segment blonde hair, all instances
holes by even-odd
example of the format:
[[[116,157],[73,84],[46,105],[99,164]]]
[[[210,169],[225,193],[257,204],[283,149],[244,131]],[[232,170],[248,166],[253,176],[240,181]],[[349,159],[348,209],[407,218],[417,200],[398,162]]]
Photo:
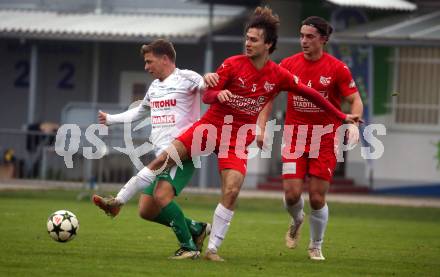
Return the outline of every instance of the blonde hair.
[[[141,46],[140,53],[142,57],[147,53],[151,53],[156,56],[160,56],[164,55],[168,57],[174,64],[176,60],[176,52],[174,48],[172,43],[170,41],[163,39],[159,39],[154,41],[149,44],[145,44]]]

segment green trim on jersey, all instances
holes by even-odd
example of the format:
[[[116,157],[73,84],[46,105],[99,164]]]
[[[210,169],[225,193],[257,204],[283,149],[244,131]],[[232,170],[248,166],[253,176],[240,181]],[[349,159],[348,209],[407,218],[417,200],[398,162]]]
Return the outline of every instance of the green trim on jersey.
[[[192,159],[182,161],[183,168],[182,169],[176,165],[170,168],[165,170],[157,176],[155,181],[146,188],[144,189],[143,193],[152,196],[158,181],[161,180],[165,180],[169,182],[173,186],[176,196],[178,196],[188,183],[191,179],[195,170]]]

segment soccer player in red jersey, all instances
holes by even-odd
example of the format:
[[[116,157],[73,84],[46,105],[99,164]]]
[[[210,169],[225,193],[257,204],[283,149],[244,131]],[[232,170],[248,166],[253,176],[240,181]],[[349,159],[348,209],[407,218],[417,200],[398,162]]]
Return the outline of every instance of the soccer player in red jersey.
[[[341,121],[329,116],[321,109],[294,92],[288,94],[285,128],[289,125],[293,127],[293,134],[285,132],[284,142],[291,141],[283,150],[283,185],[285,194],[284,201],[286,209],[292,217],[292,222],[286,235],[286,247],[295,248],[298,242],[300,229],[304,220],[302,188],[306,175],[309,175],[308,181],[309,197],[311,207],[309,257],[314,260],[325,260],[321,248],[328,219],[328,209],[325,198],[336,164],[335,147],[337,143],[335,136],[337,128],[341,125]],[[313,16],[303,20],[300,32],[300,43],[303,51],[281,61],[280,66],[299,77],[302,82],[318,91],[335,107],[340,110],[342,99],[350,104],[352,114],[362,115],[363,105],[355,83],[347,66],[343,62],[323,51],[332,31],[332,27],[327,21],[319,17]],[[348,126],[348,142],[357,142],[359,138],[358,123],[356,122]],[[271,103],[260,113],[259,126],[263,129],[271,110]],[[302,147],[304,151],[301,157],[289,156],[289,153]],[[318,135],[322,137],[320,141],[312,139],[312,135]],[[263,142],[263,137],[259,135],[258,143],[261,148]],[[325,126],[319,133],[314,127]]]
[[[275,50],[277,39],[277,31],[279,23],[278,17],[273,15],[271,9],[258,7],[250,19],[245,29],[246,33],[245,55],[234,56],[225,60],[216,72],[220,76],[219,83],[214,87],[206,90],[203,95],[203,101],[211,105],[202,118],[177,138],[168,149],[158,156],[137,174],[137,181],[127,184],[140,190],[154,181],[158,170],[170,167],[183,160],[206,154],[209,148],[218,155],[218,165],[222,183],[222,193],[221,200],[214,213],[210,238],[205,258],[214,261],[224,261],[217,252],[227,232],[234,213],[235,203],[246,174],[247,152],[247,147],[255,138],[256,121],[259,113],[269,101],[277,95],[280,90],[293,91],[311,100],[341,121],[356,122],[359,116],[346,115],[327,102],[318,92],[300,83],[293,75],[270,60],[269,55]]]

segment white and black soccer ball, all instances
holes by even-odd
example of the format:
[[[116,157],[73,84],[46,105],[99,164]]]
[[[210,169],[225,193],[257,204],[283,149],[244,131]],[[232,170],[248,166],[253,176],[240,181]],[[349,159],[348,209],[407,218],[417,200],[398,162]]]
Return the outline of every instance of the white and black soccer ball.
[[[47,230],[49,234],[52,239],[58,242],[67,242],[75,238],[79,229],[79,222],[76,216],[72,212],[65,210],[59,210],[50,215],[47,222]]]

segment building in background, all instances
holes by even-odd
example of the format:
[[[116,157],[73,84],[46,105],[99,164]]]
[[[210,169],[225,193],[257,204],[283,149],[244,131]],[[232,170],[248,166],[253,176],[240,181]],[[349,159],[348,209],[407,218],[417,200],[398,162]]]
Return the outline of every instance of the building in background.
[[[138,53],[139,45],[163,36],[174,42],[177,50],[177,65],[181,68],[190,68],[202,74],[215,69],[224,58],[242,51],[242,33],[246,15],[259,1],[193,1],[163,0],[159,1],[121,0],[72,1],[62,0],[28,0],[10,1],[0,0],[0,96],[0,115],[7,120],[0,121],[0,130],[22,130],[24,126],[37,122],[64,123],[63,111],[75,103],[96,103],[97,107],[105,103],[114,108],[124,108],[133,101],[143,96],[145,88],[152,81],[143,70],[143,62]],[[352,70],[366,104],[365,116],[368,123],[383,123],[388,131],[386,136],[375,135],[383,142],[385,152],[382,158],[375,160],[364,160],[359,146],[348,152],[338,171],[338,178],[353,179],[357,185],[364,185],[378,191],[384,191],[396,187],[423,188],[422,193],[431,193],[440,187],[439,153],[440,149],[440,91],[435,79],[440,73],[440,23],[439,18],[440,4],[435,1],[376,1],[314,0],[302,1],[273,0],[265,2],[279,14],[282,22],[278,49],[273,56],[274,61],[300,51],[298,33],[301,20],[310,15],[317,15],[329,19],[337,29],[328,50],[346,62]],[[271,185],[279,189],[278,177],[281,170],[279,152],[274,151],[271,159],[253,159],[249,161],[245,186],[252,189],[266,182],[269,175]],[[202,177],[196,176],[192,183],[204,186],[218,186],[218,177],[212,159],[204,162],[209,165]],[[0,135],[0,149],[15,148],[17,159],[27,159],[20,146],[23,140],[11,135]],[[283,123],[285,99],[284,95],[275,100],[274,116],[279,124]],[[213,6],[212,37],[210,31],[210,6],[211,2],[220,3]],[[93,113],[81,113],[84,122],[92,121]],[[105,167],[117,168],[121,163],[107,160]],[[279,149],[281,143],[279,134],[275,139],[274,149]],[[70,177],[84,175],[81,168],[73,172]],[[105,180],[122,181],[109,173]],[[393,92],[399,92],[398,96],[392,97]]]
[[[370,182],[375,190],[379,192],[418,194],[427,195],[440,195],[439,145],[440,137],[440,88],[436,82],[440,73],[440,1],[412,1],[419,6],[417,10],[410,13],[401,13],[373,20],[337,33],[335,39],[343,43],[371,49],[374,58],[371,76],[373,81],[372,94],[368,97],[371,108],[371,123],[385,124],[387,131],[386,136],[381,136],[384,148],[384,155],[379,159],[366,162],[357,151],[349,151],[346,176],[354,178],[358,183]]]
[[[22,146],[26,140],[25,134],[13,130],[28,130],[27,126],[43,122],[90,124],[95,122],[96,113],[85,110],[88,103],[97,109],[105,103],[124,108],[134,101],[144,97],[146,88],[152,80],[144,70],[144,63],[139,54],[140,45],[158,38],[166,38],[174,42],[178,54],[177,65],[181,68],[190,68],[202,74],[205,70],[205,39],[210,29],[209,5],[197,3],[189,3],[177,0],[145,1],[93,1],[85,0],[79,1],[27,0],[25,1],[0,1],[0,46],[1,70],[0,82],[2,101],[0,101],[0,117],[9,119],[1,121],[0,128],[4,130],[0,140],[1,149],[15,148],[17,156],[27,164],[33,164],[39,159],[44,159],[43,149],[32,154]],[[212,23],[213,31],[227,28],[232,24],[241,24],[246,9],[242,7],[219,5],[213,10]],[[241,46],[237,45],[231,47],[220,45],[214,52],[241,53]],[[82,168],[75,170],[68,170],[67,179],[81,179],[84,174]],[[47,170],[43,168],[41,174],[45,176]],[[111,172],[119,172],[119,169],[110,169]],[[116,161],[114,166],[118,168]]]

